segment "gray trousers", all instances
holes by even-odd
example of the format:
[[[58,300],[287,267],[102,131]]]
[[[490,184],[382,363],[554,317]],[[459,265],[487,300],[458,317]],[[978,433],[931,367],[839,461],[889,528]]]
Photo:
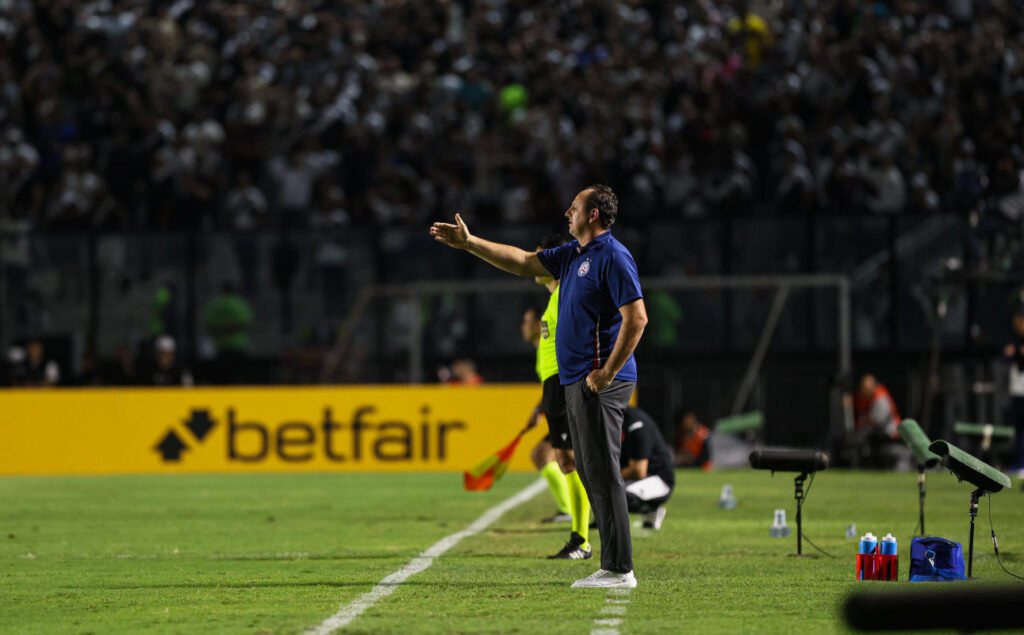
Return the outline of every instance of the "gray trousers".
[[[597,395],[585,387],[585,379],[565,387],[565,392],[570,436],[575,454],[576,466],[594,512],[601,540],[601,569],[622,573],[633,570],[630,524],[624,483],[620,469],[621,434],[625,410],[636,383],[616,380]]]

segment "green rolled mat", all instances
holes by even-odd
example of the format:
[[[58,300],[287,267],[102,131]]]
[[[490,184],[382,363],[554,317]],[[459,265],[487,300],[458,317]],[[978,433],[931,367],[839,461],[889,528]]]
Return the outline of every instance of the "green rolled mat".
[[[763,427],[764,419],[762,412],[758,411],[750,412],[718,419],[715,424],[714,429],[716,433],[727,434],[736,434]]]
[[[986,428],[991,427],[990,437],[994,438],[1000,438],[1011,439],[1015,438],[1015,431],[1013,427],[1009,426],[1002,426],[987,424],[964,422],[956,422],[954,428],[954,432],[959,435],[970,436],[986,436]]]
[[[960,480],[965,480],[988,492],[994,493],[1012,486],[1009,477],[1000,471],[943,439],[932,443],[928,449],[942,457],[945,467],[955,474]]]
[[[941,459],[937,454],[928,449],[931,442],[915,420],[911,419],[905,419],[898,425],[898,430],[902,439],[912,452],[918,465],[929,468],[933,467],[939,463]]]

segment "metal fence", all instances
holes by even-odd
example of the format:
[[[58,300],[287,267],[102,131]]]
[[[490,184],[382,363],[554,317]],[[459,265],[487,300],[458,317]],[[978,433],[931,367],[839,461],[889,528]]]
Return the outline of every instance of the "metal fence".
[[[211,354],[203,310],[230,282],[252,308],[251,355],[274,360],[329,349],[363,289],[371,286],[442,280],[508,282],[508,276],[465,254],[435,245],[428,237],[424,226],[368,230],[185,234],[163,233],[41,235],[0,222],[0,345],[37,334],[67,338],[76,358],[88,349],[103,357],[163,329],[178,336],[185,358],[200,360]],[[643,281],[710,276],[835,274],[850,277],[850,342],[853,352],[922,351],[930,347],[936,294],[944,294],[949,309],[941,325],[941,342],[947,350],[994,350],[1008,334],[1009,299],[1019,283],[963,280],[939,289],[931,280],[953,261],[971,265],[989,248],[965,221],[953,215],[921,218],[883,217],[734,218],[656,223],[645,227],[630,226],[626,217],[615,233],[636,254]],[[420,332],[422,363],[455,355],[501,358],[521,355],[528,349],[514,336],[523,305],[540,301],[541,292],[524,283],[523,291],[501,297],[434,295],[416,320],[408,300],[371,308],[372,321],[359,330],[353,368],[362,360],[365,377],[344,374],[345,380],[404,381],[411,376],[403,370],[392,377],[395,359],[404,359],[410,332]],[[653,289],[665,317],[658,325],[659,349],[669,355],[752,351],[760,341],[763,314],[771,308],[772,296],[753,289]],[[837,347],[838,306],[824,290],[790,296],[790,309],[778,317],[772,350],[827,354]],[[531,249],[549,226],[507,228],[473,227],[476,234]]]

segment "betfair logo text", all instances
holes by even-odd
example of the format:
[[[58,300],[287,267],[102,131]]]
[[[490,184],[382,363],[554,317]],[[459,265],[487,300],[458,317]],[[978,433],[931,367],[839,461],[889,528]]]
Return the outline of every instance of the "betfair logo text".
[[[376,406],[356,406],[348,422],[336,419],[330,407],[324,407],[320,420],[315,422],[290,420],[273,424],[242,415],[231,407],[227,408],[223,421],[226,428],[224,435],[226,457],[230,462],[257,463],[272,458],[291,463],[302,463],[321,458],[334,463],[359,462],[369,458],[390,462],[412,461],[414,457],[423,460],[446,460],[450,434],[466,429],[465,422],[432,420],[430,410],[426,405],[420,409],[420,422],[414,423],[392,419],[378,420]],[[208,439],[212,430],[219,425],[207,409],[193,409],[188,419],[183,420],[184,430],[169,429],[154,448],[166,463],[180,462],[185,454]]]

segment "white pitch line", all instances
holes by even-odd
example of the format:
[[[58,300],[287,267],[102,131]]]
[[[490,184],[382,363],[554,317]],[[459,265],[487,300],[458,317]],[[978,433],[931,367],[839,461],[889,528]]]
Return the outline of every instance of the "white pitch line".
[[[447,552],[465,538],[473,536],[484,530],[496,521],[505,513],[529,500],[545,489],[547,485],[545,479],[539,479],[511,497],[489,509],[466,528],[443,538],[400,569],[382,579],[373,589],[340,608],[338,612],[333,615],[316,627],[305,631],[309,635],[328,635],[345,627],[378,602],[392,593],[410,577],[430,567],[435,559]]]
[[[600,614],[605,615],[613,615],[624,616],[626,613],[626,606],[629,602],[629,597],[630,589],[610,589],[606,601],[606,605],[600,610]],[[623,621],[622,617],[615,618],[599,617],[594,620],[595,628],[590,631],[590,635],[621,635],[617,628]]]

